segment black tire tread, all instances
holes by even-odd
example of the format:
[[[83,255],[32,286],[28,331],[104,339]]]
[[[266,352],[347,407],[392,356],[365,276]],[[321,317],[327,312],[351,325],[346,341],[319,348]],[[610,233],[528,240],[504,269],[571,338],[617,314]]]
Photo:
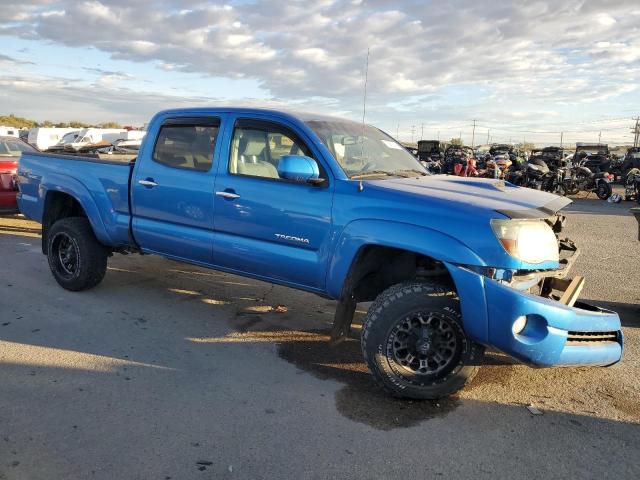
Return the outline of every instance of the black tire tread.
[[[394,285],[381,293],[371,305],[363,321],[361,346],[364,359],[370,370],[377,385],[390,395],[399,398],[407,398],[407,394],[402,394],[387,385],[382,378],[375,360],[369,356],[365,346],[367,337],[381,310],[392,301],[410,294],[417,293],[447,297],[453,299],[457,299],[457,295],[448,287],[442,283],[412,280]],[[439,395],[433,399],[449,396],[459,390],[472,381],[480,368],[476,366],[468,369],[463,383],[452,383],[449,388],[443,388]],[[470,342],[470,348],[475,350],[474,356],[482,356],[485,347],[474,342]]]
[[[88,219],[84,217],[66,217],[55,222],[48,233],[48,238],[52,239],[57,231],[64,230],[73,235],[79,244],[80,253],[85,257],[81,260],[83,272],[81,270],[79,277],[70,282],[63,279],[59,279],[55,274],[52,262],[49,244],[47,248],[49,264],[55,279],[64,288],[71,291],[79,291],[91,289],[100,283],[106,274],[109,249],[97,241]]]

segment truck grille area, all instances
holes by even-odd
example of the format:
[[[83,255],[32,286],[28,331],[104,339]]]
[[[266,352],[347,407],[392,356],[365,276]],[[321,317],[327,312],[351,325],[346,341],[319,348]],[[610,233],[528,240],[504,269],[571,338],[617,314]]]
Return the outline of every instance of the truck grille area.
[[[614,331],[606,332],[583,332],[569,331],[566,345],[579,345],[583,346],[587,344],[614,342],[618,342],[618,332]]]

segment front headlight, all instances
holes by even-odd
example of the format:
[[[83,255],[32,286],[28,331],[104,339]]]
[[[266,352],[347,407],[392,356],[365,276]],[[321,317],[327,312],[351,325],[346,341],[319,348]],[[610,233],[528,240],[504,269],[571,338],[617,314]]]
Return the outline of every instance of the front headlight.
[[[496,236],[506,251],[512,256],[528,263],[536,264],[548,261],[559,262],[559,249],[557,239],[551,227],[544,220],[491,220],[491,226]]]

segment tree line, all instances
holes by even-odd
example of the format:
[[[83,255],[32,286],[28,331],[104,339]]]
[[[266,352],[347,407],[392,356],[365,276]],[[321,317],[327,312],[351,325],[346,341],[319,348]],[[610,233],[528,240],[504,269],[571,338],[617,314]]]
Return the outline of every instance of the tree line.
[[[68,128],[87,128],[91,127],[100,128],[123,128],[118,122],[105,122],[97,124],[92,124],[78,121],[60,122],[55,122],[47,120],[41,122],[17,116],[13,114],[7,115],[0,115],[0,125],[21,128],[51,127]]]

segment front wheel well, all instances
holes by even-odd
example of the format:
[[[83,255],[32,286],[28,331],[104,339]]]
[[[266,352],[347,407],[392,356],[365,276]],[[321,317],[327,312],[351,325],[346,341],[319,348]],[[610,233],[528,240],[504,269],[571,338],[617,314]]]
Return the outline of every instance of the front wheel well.
[[[63,218],[72,217],[87,217],[86,213],[77,199],[67,193],[54,191],[51,191],[46,194],[44,205],[44,209],[42,221],[42,250],[43,254],[47,255],[47,234],[51,226],[57,221]]]
[[[331,338],[334,343],[343,340],[349,331],[357,303],[373,301],[384,291],[393,285],[412,280],[417,281],[428,279],[443,286],[451,291],[455,291],[455,287],[452,277],[443,263],[427,255],[398,248],[374,245],[369,245],[361,248],[355,256],[343,285],[337,308],[331,333]]]

